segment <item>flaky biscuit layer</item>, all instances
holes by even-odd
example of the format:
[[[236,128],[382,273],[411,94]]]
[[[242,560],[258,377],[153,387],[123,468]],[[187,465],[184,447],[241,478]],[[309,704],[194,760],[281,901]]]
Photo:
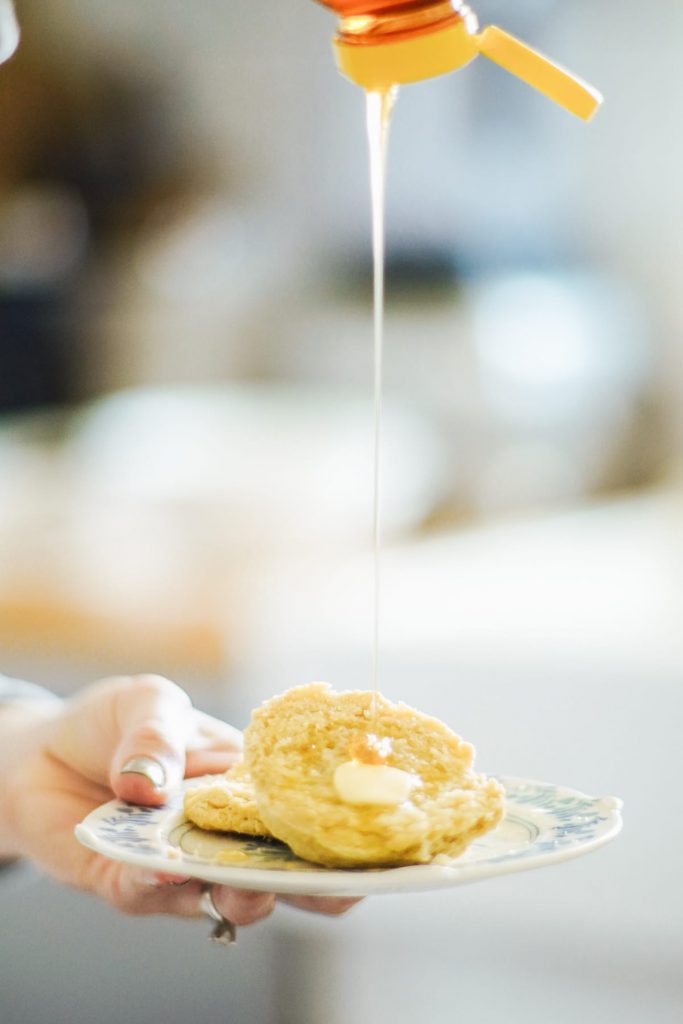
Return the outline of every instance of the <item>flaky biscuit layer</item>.
[[[232,832],[254,836],[267,836],[271,833],[260,818],[255,798],[253,784],[243,764],[240,763],[224,774],[200,781],[197,786],[187,789],[184,796],[184,811],[188,819],[202,828],[215,831]]]

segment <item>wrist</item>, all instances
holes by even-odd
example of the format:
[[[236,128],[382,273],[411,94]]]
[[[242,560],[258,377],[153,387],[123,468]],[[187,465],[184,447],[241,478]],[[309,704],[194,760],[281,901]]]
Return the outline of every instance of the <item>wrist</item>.
[[[61,709],[61,701],[50,698],[44,700],[36,699],[11,701],[0,706],[0,860],[12,860],[22,855],[19,830],[16,826],[18,806],[22,790],[22,777],[35,756],[45,745],[51,721]]]

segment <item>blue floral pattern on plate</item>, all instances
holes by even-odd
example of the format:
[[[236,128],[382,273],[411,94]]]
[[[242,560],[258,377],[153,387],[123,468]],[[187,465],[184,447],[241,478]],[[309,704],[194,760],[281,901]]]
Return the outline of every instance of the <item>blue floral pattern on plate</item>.
[[[183,817],[181,791],[163,808],[138,807],[114,800],[91,813],[76,829],[77,838],[88,847],[115,860],[238,887],[304,894],[352,895],[445,888],[475,880],[560,862],[592,851],[615,837],[621,829],[621,802],[616,798],[596,798],[552,784],[521,779],[501,778],[506,791],[506,815],[498,828],[473,844],[457,859],[438,858],[433,864],[370,870],[331,870],[301,861],[281,842],[201,831]],[[184,785],[196,785],[198,780],[191,780]]]

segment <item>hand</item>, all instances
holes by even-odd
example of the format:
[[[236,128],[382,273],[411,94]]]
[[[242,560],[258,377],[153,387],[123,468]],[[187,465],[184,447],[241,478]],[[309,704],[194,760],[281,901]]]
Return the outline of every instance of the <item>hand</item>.
[[[93,893],[120,910],[132,914],[168,913],[186,917],[199,917],[201,882],[180,876],[161,874],[111,861],[83,847],[74,837],[74,826],[91,811],[114,796],[131,802],[159,806],[184,778],[226,771],[241,755],[241,734],[234,728],[193,708],[186,693],[169,681],[154,675],[105,680],[94,684],[66,703],[16,704],[0,712],[0,770],[4,771],[5,795],[0,802],[0,853],[28,857],[59,881]],[[274,908],[275,894],[213,886],[213,899],[218,910],[235,924],[244,925],[268,916]],[[356,900],[287,897],[287,902],[318,913],[339,914]]]

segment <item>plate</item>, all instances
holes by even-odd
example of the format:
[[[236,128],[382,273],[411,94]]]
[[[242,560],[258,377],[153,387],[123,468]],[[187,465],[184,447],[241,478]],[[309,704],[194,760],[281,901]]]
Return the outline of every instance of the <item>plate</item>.
[[[164,807],[152,808],[111,801],[92,812],[76,828],[76,836],[82,844],[109,858],[136,866],[195,877],[210,882],[245,889],[272,891],[283,894],[357,896],[383,893],[424,891],[451,887],[487,878],[557,863],[588,853],[614,838],[621,829],[621,801],[615,797],[597,798],[553,784],[514,778],[499,778],[506,791],[506,811],[500,826],[471,845],[457,860],[440,859],[427,865],[364,869],[331,869],[313,865],[298,858],[281,842],[200,830],[185,818],[182,808],[182,790]],[[185,786],[196,786],[200,779],[187,780]]]

